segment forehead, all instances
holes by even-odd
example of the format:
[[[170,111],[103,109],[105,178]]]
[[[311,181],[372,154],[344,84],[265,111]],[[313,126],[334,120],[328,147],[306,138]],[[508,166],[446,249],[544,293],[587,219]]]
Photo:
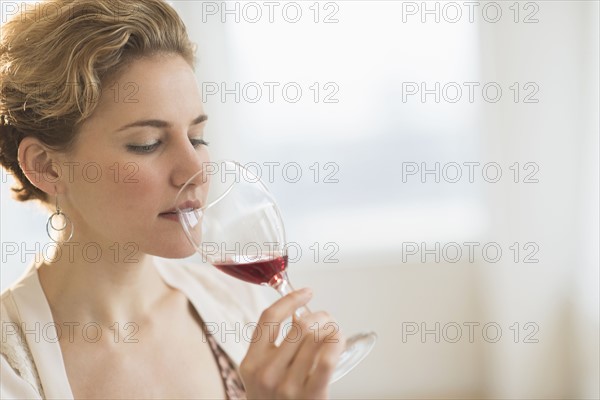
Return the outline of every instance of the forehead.
[[[103,84],[97,107],[85,124],[96,123],[98,118],[115,125],[126,123],[138,118],[156,118],[167,119],[182,116],[188,117],[190,113],[196,116],[203,108],[197,82],[192,67],[179,55],[167,54],[142,58],[131,61],[125,68],[113,77],[106,80]]]

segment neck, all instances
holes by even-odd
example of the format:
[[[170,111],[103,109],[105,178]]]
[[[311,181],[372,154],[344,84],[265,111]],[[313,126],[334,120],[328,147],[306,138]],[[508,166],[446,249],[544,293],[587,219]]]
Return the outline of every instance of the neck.
[[[42,287],[50,304],[54,318],[60,321],[76,321],[81,323],[94,322],[106,327],[111,326],[116,322],[123,323],[148,319],[156,303],[171,291],[164,281],[155,267],[152,256],[137,252],[134,245],[102,244],[95,242],[73,242],[58,244],[53,258],[42,263],[38,270]]]

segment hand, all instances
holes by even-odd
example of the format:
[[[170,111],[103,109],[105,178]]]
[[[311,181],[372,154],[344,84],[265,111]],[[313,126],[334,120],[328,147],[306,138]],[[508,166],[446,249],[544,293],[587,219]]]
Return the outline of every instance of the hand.
[[[338,326],[326,312],[317,312],[304,315],[299,319],[295,319],[282,343],[276,347],[275,340],[278,336],[282,322],[294,314],[295,310],[309,301],[312,295],[311,290],[303,289],[291,293],[281,298],[263,312],[260,318],[247,354],[240,366],[240,374],[245,386],[248,399],[306,399],[327,398],[328,392],[329,380],[345,347],[345,340],[339,331]]]

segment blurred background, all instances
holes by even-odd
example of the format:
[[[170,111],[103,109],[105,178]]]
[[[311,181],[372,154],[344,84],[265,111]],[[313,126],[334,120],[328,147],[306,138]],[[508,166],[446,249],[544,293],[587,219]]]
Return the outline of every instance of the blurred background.
[[[599,83],[599,1],[404,2],[400,1],[239,2],[173,1],[198,46],[198,75],[210,121],[206,130],[213,158],[237,159],[259,172],[278,198],[294,252],[288,273],[296,287],[311,286],[316,294],[311,308],[329,310],[346,333],[375,330],[380,340],[365,362],[330,388],[333,398],[502,398],[506,399],[599,398]],[[11,178],[3,170],[0,209],[2,246],[1,289],[8,287],[44,247],[46,216],[34,206],[10,201]],[[30,250],[9,256],[7,246],[16,243]],[[265,296],[277,296],[265,288]]]

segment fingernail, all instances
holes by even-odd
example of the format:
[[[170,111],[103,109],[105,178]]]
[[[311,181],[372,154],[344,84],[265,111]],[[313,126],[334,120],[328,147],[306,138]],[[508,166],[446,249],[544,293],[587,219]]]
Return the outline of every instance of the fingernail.
[[[307,287],[299,290],[299,293],[304,296],[311,297],[312,297],[313,294],[312,289],[311,289]]]

